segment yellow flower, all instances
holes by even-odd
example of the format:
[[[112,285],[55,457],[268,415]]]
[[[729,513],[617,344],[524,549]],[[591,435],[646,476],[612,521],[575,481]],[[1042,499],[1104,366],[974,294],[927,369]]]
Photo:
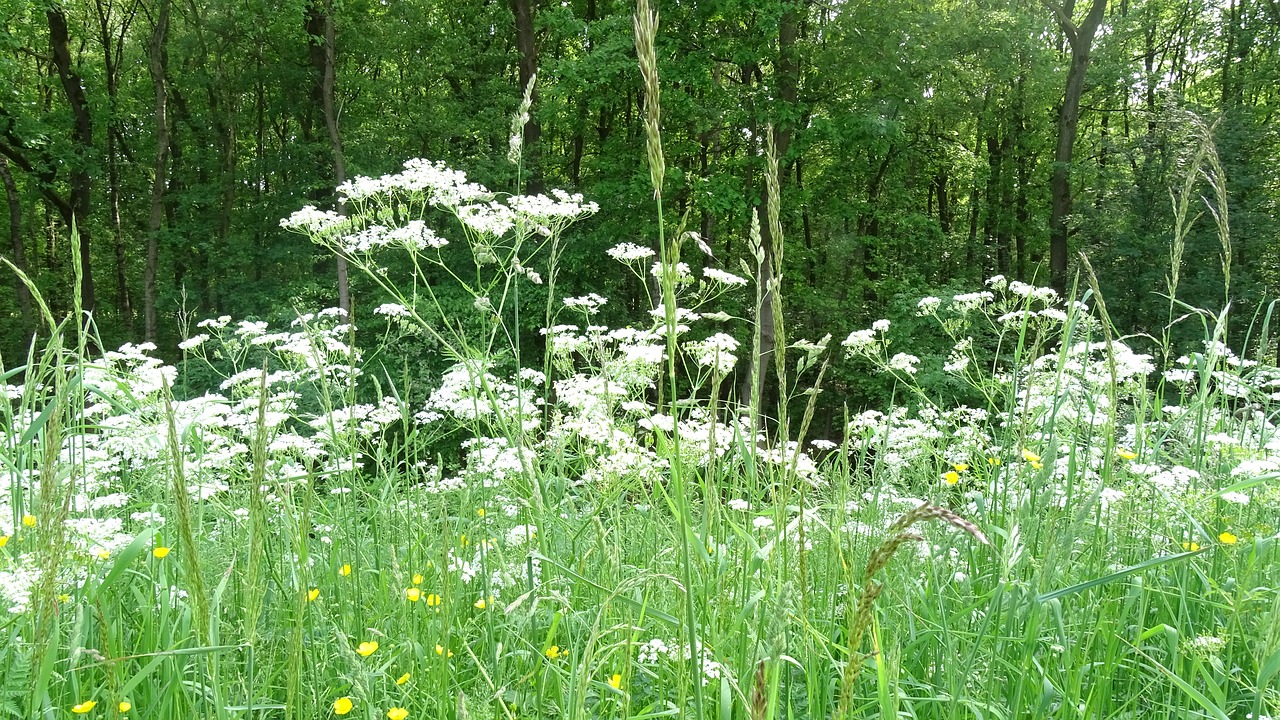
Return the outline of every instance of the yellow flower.
[[[418,585],[422,583],[424,579],[421,574],[415,574],[412,579],[412,583],[415,585]]]
[[[1193,551],[1197,551],[1200,549],[1200,545],[1196,542],[1192,541],[1193,542],[1183,542],[1182,546],[1184,550]]]
[[[546,657],[553,660],[557,659],[563,656],[564,654],[558,645],[552,645],[545,650]]]
[[[363,657],[367,657],[374,653],[378,649],[379,645],[377,641],[365,641],[360,643],[356,650],[357,653]]]
[[[132,705],[127,701],[121,701],[118,705],[118,709],[120,713],[126,713],[132,709]]]
[[[1132,460],[1137,458],[1137,453],[1131,451],[1124,448],[1117,448],[1117,453],[1122,459],[1127,460]]]
[[[351,571],[351,564],[343,564],[339,570],[339,575],[345,577],[350,575]]]
[[[78,714],[83,714],[88,713],[93,710],[97,703],[93,700],[89,700],[73,706],[72,708],[72,712]]]
[[[67,603],[71,601],[71,595],[64,593],[58,595],[58,601],[63,603]]]
[[[440,595],[433,593],[427,595],[426,600],[428,606],[433,607],[437,607],[442,604],[442,599]]]
[[[968,470],[970,466],[966,463],[958,463],[953,465],[954,470],[958,473],[962,473]]]
[[[350,697],[343,696],[336,699],[333,705],[334,713],[338,715],[344,715],[350,712],[353,708],[353,702]]]
[[[469,544],[466,534],[462,534],[460,537],[460,544],[465,547]]]
[[[449,657],[453,657],[454,653],[450,650],[448,650],[446,655],[446,649],[442,645],[438,644],[435,647],[435,651],[437,655]]]
[[[1002,465],[1002,460],[998,457],[991,456],[987,458],[988,465],[993,466],[998,466]]]
[[[158,559],[162,559],[169,555],[170,551],[169,547],[162,546],[158,546],[153,549],[153,556]]]
[[[474,607],[481,610],[486,609],[494,600],[494,596],[489,596],[488,598],[482,597],[474,603]]]
[[[414,587],[405,589],[405,595],[407,599],[412,602],[416,602],[420,600],[421,596],[421,589]]]
[[[27,514],[23,516],[21,521],[23,526],[30,528],[36,527],[38,521],[35,515]],[[90,708],[92,707],[92,703],[90,703]],[[83,711],[87,713],[87,710]]]
[[[1043,468],[1043,464],[1038,460],[1034,461],[1030,461],[1031,466],[1036,470],[1040,470]]]
[[[942,479],[949,485],[956,485],[960,480],[960,475],[954,471],[948,471],[942,475]]]
[[[410,673],[406,672],[396,680],[396,685],[402,685],[408,682],[411,677]]]
[[[1030,463],[1036,463],[1041,461],[1041,457],[1037,454],[1028,449],[1024,448],[1022,451],[1022,455],[1025,460]]]
[[[390,708],[387,713],[388,720],[405,720],[408,716],[408,712],[406,709],[399,707]]]
[[[619,674],[613,674],[607,681],[608,684],[615,689],[621,690],[622,676]]]
[[[97,557],[101,560],[108,560],[110,557],[110,551],[103,549],[97,553]]]
[[[1218,537],[1219,541],[1228,545],[1236,544],[1239,539],[1237,535],[1224,531]]]
[[[477,508],[476,511],[477,516],[482,518],[486,516],[486,512],[484,508]]]
[[[317,588],[312,588],[307,592],[306,597],[308,602],[316,601],[320,595],[320,590]]]
[[[10,538],[10,535],[0,535],[0,549],[6,546]]]

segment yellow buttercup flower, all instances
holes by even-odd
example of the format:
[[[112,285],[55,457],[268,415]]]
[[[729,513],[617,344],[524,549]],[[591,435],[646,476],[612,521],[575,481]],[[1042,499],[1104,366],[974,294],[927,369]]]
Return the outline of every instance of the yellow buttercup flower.
[[[1122,459],[1127,460],[1132,460],[1137,458],[1137,453],[1131,451],[1124,448],[1117,448],[1117,453]]]
[[[390,708],[387,713],[388,720],[405,720],[408,716],[408,712],[406,709],[399,707]]]
[[[158,559],[163,559],[168,556],[170,552],[170,548],[163,546],[158,546],[153,549],[153,556]]]
[[[98,559],[103,560],[108,560],[110,557],[110,551],[103,549],[98,552],[97,555]]]
[[[1191,542],[1183,542],[1182,546],[1184,550],[1193,551],[1199,551],[1200,547],[1199,543],[1193,541]]]
[[[1041,457],[1037,454],[1028,449],[1024,448],[1021,453],[1025,461],[1033,464],[1041,461]]]
[[[91,700],[72,706],[72,712],[78,714],[83,714],[91,712],[98,702]]]
[[[377,641],[364,641],[359,644],[356,650],[357,653],[363,657],[367,657],[374,653],[378,649],[379,645]]]
[[[427,605],[431,607],[437,607],[441,605],[442,601],[442,597],[436,593],[432,593],[427,595],[426,600]]]
[[[557,659],[563,656],[564,654],[558,645],[552,645],[545,650],[546,657],[553,660]]]
[[[0,549],[6,546],[10,539],[10,535],[0,535]]]
[[[131,710],[132,706],[130,702],[126,701],[121,701],[118,705],[118,709],[120,713],[125,713]]]
[[[1228,545],[1236,544],[1239,539],[1237,535],[1224,531],[1218,537],[1219,541]]]
[[[494,596],[488,596],[488,598],[482,597],[474,603],[474,607],[482,610],[487,608],[494,600]]]
[[[999,466],[1003,464],[1001,458],[992,456],[987,458],[988,465],[993,466]]]
[[[954,470],[958,473],[962,473],[968,470],[970,466],[966,463],[957,463],[953,465]]]
[[[460,544],[465,547],[469,544],[468,538],[465,533],[460,536]]]
[[[446,650],[442,645],[438,644],[435,647],[435,651],[437,655],[449,657],[453,657],[454,653],[450,650],[446,651]]]
[[[306,597],[308,602],[316,601],[320,595],[320,590],[317,588],[312,588],[307,592]]]
[[[955,471],[948,471],[941,476],[947,485],[955,485],[959,483],[960,479],[959,473]]]
[[[402,685],[408,682],[411,677],[410,673],[406,672],[396,680],[396,685]]]
[[[412,579],[412,583],[415,585],[418,585],[422,583],[424,579],[421,574],[415,574]]]
[[[476,511],[477,516],[483,518],[486,514],[486,510],[483,508],[477,508]]]
[[[27,514],[22,517],[21,521],[23,526],[30,528],[35,528],[38,522],[36,516],[29,514]]]
[[[420,588],[412,587],[405,590],[406,599],[412,602],[418,602],[421,598],[422,593]]]
[[[613,674],[607,681],[608,684],[615,689],[621,690],[622,676],[619,674]]]
[[[334,701],[333,708],[335,714],[340,715],[348,714],[353,708],[353,702],[350,697],[343,696],[338,698]]]
[[[343,564],[339,570],[339,575],[345,577],[350,575],[351,571],[351,564]]]

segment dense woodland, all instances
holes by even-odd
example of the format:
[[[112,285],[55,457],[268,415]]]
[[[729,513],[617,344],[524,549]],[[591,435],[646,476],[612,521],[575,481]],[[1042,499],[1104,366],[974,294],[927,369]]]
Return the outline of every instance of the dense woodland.
[[[1178,299],[1216,312],[1228,301],[1249,315],[1280,294],[1280,89],[1280,0],[829,0],[673,0],[660,3],[659,59],[669,232],[696,231],[712,254],[686,248],[684,259],[741,272],[751,218],[764,196],[765,140],[770,133],[780,157],[785,264],[780,269],[791,337],[839,336],[877,316],[910,317],[911,298],[974,286],[996,273],[1071,291],[1083,252],[1090,260],[1116,326],[1155,335],[1171,316],[1167,294],[1173,238],[1185,234]],[[575,229],[563,255],[559,291],[608,294],[607,314],[635,314],[645,288],[604,268],[603,250],[624,241],[653,245],[655,234],[631,3],[604,0],[291,0],[279,4],[252,0],[3,0],[0,7],[0,171],[5,189],[5,257],[32,277],[57,314],[73,307],[73,225],[80,235],[81,295],[106,345],[152,339],[163,356],[203,317],[286,319],[296,310],[351,303],[360,319],[381,299],[326,252],[279,224],[304,204],[335,207],[335,186],[350,177],[395,172],[408,157],[442,160],[497,191],[570,189],[600,203],[601,213]],[[37,326],[30,295],[8,270],[0,292],[0,351],[15,361]],[[532,106],[519,167],[507,161],[513,116],[531,82]],[[1248,353],[1249,328],[1233,325],[1232,344]],[[1223,222],[1230,224],[1230,254],[1219,241]],[[736,315],[751,318],[751,298],[742,297]],[[1179,230],[1178,197],[1188,198]]]

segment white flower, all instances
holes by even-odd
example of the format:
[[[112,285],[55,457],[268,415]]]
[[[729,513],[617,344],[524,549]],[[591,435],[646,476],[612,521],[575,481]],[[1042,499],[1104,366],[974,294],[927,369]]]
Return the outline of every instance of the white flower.
[[[746,500],[739,498],[735,498],[728,501],[728,507],[736,511],[745,512],[750,510],[750,504]]]
[[[200,346],[210,338],[207,334],[198,334],[181,342],[178,346],[179,350],[188,351]]]
[[[744,286],[748,284],[748,280],[731,273],[716,268],[704,267],[702,272],[704,277],[714,282],[728,286]]]
[[[374,310],[374,314],[390,317],[410,317],[410,312],[407,307],[397,303],[384,303]]]
[[[882,333],[887,332],[890,326],[890,321],[886,319],[881,319],[876,321],[872,325],[872,329],[877,332]]]
[[[656,255],[654,250],[631,243],[624,242],[612,248],[606,252],[612,259],[625,263],[629,263],[645,259]]]
[[[1247,505],[1251,502],[1249,496],[1239,492],[1226,492],[1221,495],[1221,499],[1227,502],[1242,505]]]
[[[888,369],[899,371],[909,375],[915,375],[917,371],[916,367],[920,361],[918,357],[905,353],[898,353],[891,358],[888,364]]]

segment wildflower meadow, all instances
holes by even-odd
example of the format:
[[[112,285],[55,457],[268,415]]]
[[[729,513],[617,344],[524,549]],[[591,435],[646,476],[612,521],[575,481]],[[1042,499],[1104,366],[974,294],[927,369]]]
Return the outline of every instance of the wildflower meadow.
[[[303,207],[281,222],[342,259],[377,292],[354,298],[354,310],[301,308],[287,325],[224,316],[198,319],[176,349],[136,343],[103,352],[86,315],[43,312],[45,326],[25,357],[3,358],[0,446],[0,717],[478,720],[621,718],[1266,718],[1280,713],[1280,371],[1265,352],[1276,336],[1274,306],[1209,312],[1178,303],[1176,271],[1168,280],[1169,326],[1194,327],[1201,336],[1185,346],[1167,332],[1131,333],[1112,324],[1086,261],[1071,294],[998,276],[966,291],[911,299],[911,312],[819,339],[789,336],[783,288],[762,267],[784,273],[775,161],[770,212],[753,222],[750,265],[724,268],[664,211],[658,84],[645,12],[636,20],[640,61],[649,90],[648,155],[659,235],[622,240],[595,261],[599,273],[631,277],[648,299],[621,324],[601,322],[609,297],[563,293],[558,263],[575,227],[601,209],[576,193],[496,193],[442,163],[410,159],[399,173],[343,183],[344,213]],[[838,397],[834,367],[890,386],[891,401],[880,408],[846,407],[831,433],[813,423],[818,398]],[[935,357],[909,354],[907,327],[926,327],[947,341]],[[425,380],[414,362],[422,353],[447,360],[447,371]],[[1249,326],[1246,349],[1226,343],[1229,327]],[[511,145],[520,161],[520,118]]]

